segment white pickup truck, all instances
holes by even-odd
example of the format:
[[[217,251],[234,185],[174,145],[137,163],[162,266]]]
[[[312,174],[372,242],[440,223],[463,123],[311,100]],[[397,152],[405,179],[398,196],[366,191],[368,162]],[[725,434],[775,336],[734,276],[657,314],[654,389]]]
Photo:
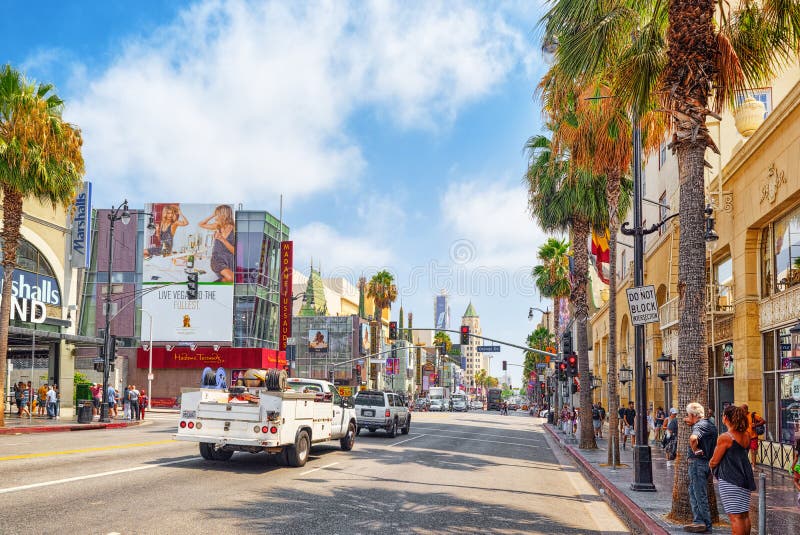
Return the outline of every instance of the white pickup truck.
[[[224,390],[208,388],[183,389],[182,393],[180,418],[176,440],[198,442],[201,456],[208,460],[229,460],[235,451],[244,451],[252,453],[265,452],[279,455],[280,462],[296,468],[305,465],[312,445],[339,439],[342,450],[348,451],[353,448],[357,429],[355,410],[347,399],[340,396],[335,386],[324,380],[292,378],[285,381],[285,388],[272,390],[262,387],[232,387]]]

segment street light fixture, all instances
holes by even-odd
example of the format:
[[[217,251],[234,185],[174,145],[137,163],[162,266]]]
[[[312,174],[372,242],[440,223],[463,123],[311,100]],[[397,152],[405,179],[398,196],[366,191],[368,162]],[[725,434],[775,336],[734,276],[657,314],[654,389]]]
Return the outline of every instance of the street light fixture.
[[[633,369],[629,367],[626,364],[619,368],[619,382],[625,385],[628,383],[633,381]]]
[[[667,356],[662,352],[661,356],[656,360],[657,366],[657,375],[665,384],[665,404],[668,410],[671,406],[671,395],[672,385],[673,369],[676,365],[676,360]]]
[[[113,249],[113,241],[115,222],[120,221],[125,225],[129,223],[131,218],[128,206],[128,202],[126,198],[121,205],[116,208],[112,206],[108,214],[108,218],[110,223],[109,232],[109,245],[108,254],[106,292],[104,305],[105,321],[103,361],[103,387],[100,420],[102,422],[110,422],[109,415],[108,385],[112,347],[110,331],[111,313],[112,279]]]

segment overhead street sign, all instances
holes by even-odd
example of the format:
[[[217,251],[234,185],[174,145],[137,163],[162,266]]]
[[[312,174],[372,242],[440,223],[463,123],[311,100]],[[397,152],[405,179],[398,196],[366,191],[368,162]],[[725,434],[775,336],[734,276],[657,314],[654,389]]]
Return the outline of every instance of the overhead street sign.
[[[543,363],[537,363],[536,366],[537,369],[543,369],[547,368],[547,364]]]
[[[652,285],[630,288],[626,290],[632,325],[644,325],[648,323],[655,323],[659,322],[658,308],[656,300],[655,289]]]
[[[489,352],[500,352],[501,350],[501,346],[477,346],[477,351],[482,353]]]

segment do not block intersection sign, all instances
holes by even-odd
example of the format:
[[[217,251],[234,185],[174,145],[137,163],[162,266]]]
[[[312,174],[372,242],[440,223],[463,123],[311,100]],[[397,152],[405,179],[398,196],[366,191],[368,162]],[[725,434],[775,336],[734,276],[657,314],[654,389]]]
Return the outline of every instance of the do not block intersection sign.
[[[648,323],[655,323],[660,321],[654,286],[650,285],[631,288],[626,290],[631,320],[633,325],[644,325]]]

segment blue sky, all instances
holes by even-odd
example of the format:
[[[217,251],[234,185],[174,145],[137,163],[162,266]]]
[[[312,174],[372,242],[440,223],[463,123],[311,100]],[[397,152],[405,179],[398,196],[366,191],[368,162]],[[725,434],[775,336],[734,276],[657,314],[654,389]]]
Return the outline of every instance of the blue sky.
[[[433,322],[432,298],[443,286],[450,291],[454,327],[471,299],[487,336],[522,343],[533,325],[527,321],[528,306],[546,306],[533,289],[529,273],[543,235],[525,212],[525,191],[521,183],[526,161],[521,149],[527,137],[541,130],[541,113],[532,93],[544,69],[537,47],[536,24],[542,13],[541,2],[274,2],[145,0],[136,3],[98,0],[82,2],[42,1],[35,10],[18,1],[5,6],[0,28],[6,43],[3,60],[23,69],[29,77],[54,83],[67,104],[65,116],[83,129],[88,179],[93,180],[96,206],[107,206],[127,197],[135,207],[150,201],[229,202],[278,213],[280,193],[284,195],[284,216],[296,245],[296,267],[306,273],[311,256],[322,264],[323,276],[343,275],[353,279],[385,267],[395,273],[405,310],[414,312],[417,327]],[[521,351],[504,350],[490,370],[499,376],[501,359],[522,363]]]

